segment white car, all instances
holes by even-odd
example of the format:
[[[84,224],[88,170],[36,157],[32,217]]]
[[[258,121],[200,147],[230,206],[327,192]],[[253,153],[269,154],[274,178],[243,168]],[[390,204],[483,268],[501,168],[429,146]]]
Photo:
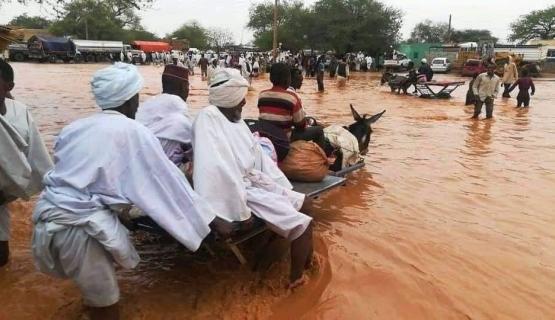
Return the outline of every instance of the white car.
[[[410,59],[403,54],[399,53],[396,55],[396,59],[388,59],[384,61],[384,67],[387,69],[395,69],[393,70],[407,69],[408,65],[411,61]]]
[[[447,58],[434,58],[431,64],[431,69],[435,72],[439,73],[442,72],[446,73],[450,71],[451,69],[451,63],[449,59]]]

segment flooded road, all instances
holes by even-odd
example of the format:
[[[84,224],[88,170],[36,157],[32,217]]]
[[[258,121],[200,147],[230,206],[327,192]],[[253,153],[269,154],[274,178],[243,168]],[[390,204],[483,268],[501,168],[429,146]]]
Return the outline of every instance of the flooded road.
[[[555,318],[555,112],[555,81],[539,81],[529,110],[515,110],[516,100],[497,100],[493,120],[471,121],[472,107],[463,107],[467,86],[459,88],[451,100],[429,100],[389,93],[388,87],[379,87],[378,74],[355,74],[346,88],[337,88],[334,81],[325,80],[326,93],[317,93],[315,80],[306,79],[300,93],[308,113],[326,122],[348,124],[353,120],[349,110],[350,102],[362,113],[387,112],[374,126],[366,168],[354,174],[346,186],[329,193],[317,201],[315,239],[318,262],[310,272],[310,283],[292,294],[284,289],[287,279],[287,262],[281,262],[262,275],[240,266],[226,251],[214,259],[203,252],[194,257],[171,245],[153,243],[137,246],[143,260],[137,269],[118,271],[122,296],[122,315],[124,319],[549,319]],[[82,311],[79,292],[71,282],[50,278],[35,271],[30,252],[32,202],[12,204],[13,233],[11,262],[0,271],[0,319],[79,319]],[[49,147],[63,126],[96,111],[88,84],[92,74],[100,65],[14,64],[16,79],[15,97],[30,106]],[[188,102],[193,114],[207,104],[207,90],[197,74],[192,80],[192,89]],[[159,93],[161,68],[145,66],[139,68],[147,81],[141,99]],[[253,82],[254,90],[249,93],[245,116],[256,116],[257,92],[269,86],[267,78]]]

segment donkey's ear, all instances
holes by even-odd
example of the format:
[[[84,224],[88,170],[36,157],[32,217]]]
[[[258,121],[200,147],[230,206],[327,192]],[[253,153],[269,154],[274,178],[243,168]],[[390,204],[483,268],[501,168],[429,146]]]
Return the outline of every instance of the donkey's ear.
[[[353,116],[356,121],[358,122],[359,121],[363,121],[363,119],[360,115],[354,108],[352,104],[350,104],[350,108]]]
[[[365,122],[369,125],[377,121],[386,111],[387,110],[385,110],[380,113],[376,114],[371,117],[367,119],[365,119]]]

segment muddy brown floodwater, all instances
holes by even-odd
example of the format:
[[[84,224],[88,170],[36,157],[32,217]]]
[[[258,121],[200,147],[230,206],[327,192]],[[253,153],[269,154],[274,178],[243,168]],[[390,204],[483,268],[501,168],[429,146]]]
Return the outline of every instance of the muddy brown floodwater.
[[[315,238],[318,263],[310,272],[310,283],[293,293],[286,292],[287,261],[275,265],[264,275],[252,272],[249,267],[240,267],[230,254],[223,251],[218,259],[201,252],[194,257],[175,246],[150,243],[138,247],[143,260],[136,270],[119,270],[123,319],[551,319],[555,318],[555,81],[538,81],[530,110],[515,110],[515,100],[497,100],[493,121],[470,121],[472,108],[463,106],[466,87],[457,89],[452,100],[429,100],[392,94],[384,87],[379,87],[378,74],[355,74],[346,88],[338,89],[333,81],[326,80],[326,93],[317,93],[315,80],[306,80],[300,94],[309,113],[325,121],[346,124],[352,120],[348,107],[351,102],[363,113],[387,112],[375,125],[366,168],[352,175],[347,185],[326,195],[317,201]],[[70,281],[53,279],[39,273],[34,268],[30,252],[32,202],[12,204],[13,233],[11,263],[0,271],[0,319],[79,319],[82,312],[80,293]],[[91,74],[102,65],[62,65],[13,63],[16,73],[15,97],[30,106],[49,147],[62,127],[74,120],[96,112],[88,84]],[[159,92],[161,68],[145,66],[139,68],[147,81],[141,99]],[[197,75],[193,78],[189,104],[195,114],[207,102],[207,89]],[[245,116],[256,116],[256,93],[270,84],[264,77],[254,82],[254,90],[249,93]]]

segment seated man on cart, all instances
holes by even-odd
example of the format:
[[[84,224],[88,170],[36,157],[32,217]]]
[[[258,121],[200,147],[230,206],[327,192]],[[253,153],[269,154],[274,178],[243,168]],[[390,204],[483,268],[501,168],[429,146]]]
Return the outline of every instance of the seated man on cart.
[[[209,106],[201,110],[194,121],[193,128],[194,171],[193,176],[195,191],[211,204],[218,216],[229,222],[244,222],[250,220],[253,215],[265,222],[269,229],[291,242],[291,255],[290,288],[304,283],[303,271],[311,262],[313,248],[311,218],[300,212],[305,212],[306,200],[303,194],[292,191],[292,186],[274,162],[264,153],[241,116],[249,86],[248,82],[242,77],[238,70],[230,69],[220,69],[215,75],[209,89]]]

